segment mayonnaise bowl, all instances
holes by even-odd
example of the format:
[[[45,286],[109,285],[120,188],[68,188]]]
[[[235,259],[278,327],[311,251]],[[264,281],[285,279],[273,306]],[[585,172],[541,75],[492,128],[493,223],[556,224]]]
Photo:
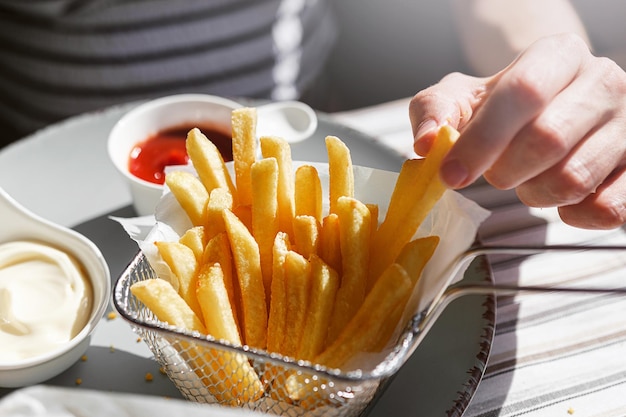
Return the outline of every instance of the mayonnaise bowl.
[[[111,296],[110,270],[102,254],[95,244],[79,233],[36,216],[20,205],[0,188],[0,217],[2,224],[0,231],[0,333],[0,337],[5,343],[0,349],[0,387],[13,388],[41,383],[61,373],[79,360],[89,345],[91,335],[105,312]],[[49,336],[46,321],[50,322],[54,336]],[[34,268],[34,274],[25,274],[25,268]],[[45,300],[46,292],[49,296],[55,300]],[[46,314],[44,310],[49,307],[53,310]],[[11,347],[6,345],[6,341],[11,341]],[[26,301],[31,295],[33,300]]]

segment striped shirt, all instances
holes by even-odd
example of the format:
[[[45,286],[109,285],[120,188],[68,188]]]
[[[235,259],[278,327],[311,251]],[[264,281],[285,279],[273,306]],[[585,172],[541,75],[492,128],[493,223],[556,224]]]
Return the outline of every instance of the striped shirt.
[[[207,93],[225,96],[274,99],[298,99],[319,75],[336,39],[335,21],[325,0],[30,0],[0,0],[0,125],[19,137],[70,116],[120,103],[184,92]]]

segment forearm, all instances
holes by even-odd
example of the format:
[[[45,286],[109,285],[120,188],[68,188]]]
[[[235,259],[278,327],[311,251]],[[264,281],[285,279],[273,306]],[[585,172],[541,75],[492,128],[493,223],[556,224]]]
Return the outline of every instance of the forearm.
[[[501,0],[452,0],[462,45],[469,64],[477,75],[490,75],[505,67],[523,50],[536,40],[547,35],[565,32],[578,34],[590,45],[586,30],[575,10],[567,0],[525,0],[521,1]]]

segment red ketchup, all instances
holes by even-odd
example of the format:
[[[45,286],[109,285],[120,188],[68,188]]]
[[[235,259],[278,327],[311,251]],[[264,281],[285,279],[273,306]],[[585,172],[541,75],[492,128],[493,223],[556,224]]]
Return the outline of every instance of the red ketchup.
[[[187,164],[189,158],[186,151],[186,140],[187,134],[194,126],[180,126],[160,131],[134,146],[129,157],[129,169],[130,173],[143,180],[157,184],[163,184],[165,180],[165,175],[164,171],[166,166]],[[214,143],[222,155],[224,161],[232,161],[232,139],[230,135],[213,127],[198,127],[202,132]]]

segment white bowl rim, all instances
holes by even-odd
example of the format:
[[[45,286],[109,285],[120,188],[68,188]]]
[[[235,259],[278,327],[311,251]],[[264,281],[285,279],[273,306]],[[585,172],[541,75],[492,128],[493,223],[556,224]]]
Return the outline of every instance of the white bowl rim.
[[[102,275],[102,298],[94,299],[88,320],[81,330],[69,340],[61,344],[56,348],[34,356],[18,360],[0,361],[0,372],[12,370],[24,370],[53,360],[72,350],[89,338],[103,317],[112,297],[112,287],[110,269],[102,253],[95,243],[77,231],[57,224],[35,214],[19,204],[0,187],[0,194],[13,208],[32,221],[58,232],[66,235],[68,239],[73,239],[77,244],[82,245],[91,256],[90,260]],[[76,253],[72,253],[85,269],[89,269],[85,263],[85,258]],[[95,286],[93,274],[89,273],[88,277],[92,286]],[[48,242],[43,238],[40,242]]]
[[[194,102],[201,103],[209,103],[221,105],[233,109],[243,107],[242,104],[230,99],[223,97],[209,94],[195,93],[185,93],[160,97],[143,102],[131,109],[126,113],[115,123],[108,136],[107,141],[107,149],[110,159],[118,171],[124,176],[130,180],[152,189],[157,190],[163,190],[163,185],[150,182],[135,176],[126,169],[116,164],[117,156],[114,152],[113,139],[119,136],[119,131],[125,127],[130,119],[154,110],[156,108],[181,103],[185,103],[190,104]]]

